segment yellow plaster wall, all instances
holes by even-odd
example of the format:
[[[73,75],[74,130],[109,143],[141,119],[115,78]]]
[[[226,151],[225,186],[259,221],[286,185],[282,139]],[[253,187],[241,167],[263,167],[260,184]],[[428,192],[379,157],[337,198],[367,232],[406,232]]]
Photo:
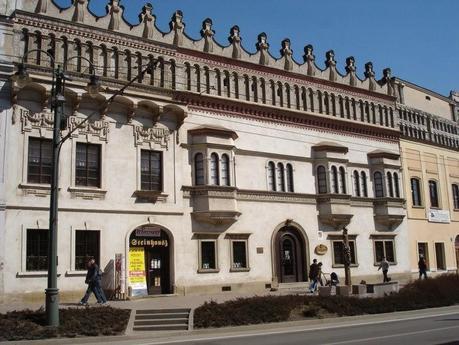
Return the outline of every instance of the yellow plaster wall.
[[[407,203],[409,246],[412,270],[417,271],[418,253],[418,242],[428,243],[428,260],[431,271],[437,271],[437,267],[435,251],[435,242],[444,242],[446,265],[448,271],[457,269],[454,239],[459,235],[459,210],[454,209],[452,190],[452,184],[459,184],[459,152],[420,143],[400,140],[404,187]],[[430,179],[437,181],[440,207],[443,210],[449,210],[451,220],[449,224],[428,222],[427,211],[430,207],[430,203],[428,183]],[[421,181],[421,206],[413,206],[410,179],[417,176]]]

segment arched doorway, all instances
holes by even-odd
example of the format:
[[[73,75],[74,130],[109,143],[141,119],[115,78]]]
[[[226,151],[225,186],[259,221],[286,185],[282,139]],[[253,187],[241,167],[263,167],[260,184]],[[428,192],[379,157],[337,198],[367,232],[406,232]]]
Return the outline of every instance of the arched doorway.
[[[275,249],[276,273],[280,283],[288,283],[306,281],[307,276],[306,271],[307,267],[306,258],[305,242],[300,232],[294,226],[283,226],[277,233],[275,239]]]
[[[457,235],[455,241],[455,249],[456,259],[457,267],[456,265],[458,272],[459,270],[459,235]]]
[[[129,237],[129,260],[128,275],[129,285],[131,288],[133,296],[167,294],[172,293],[171,285],[172,280],[171,267],[173,267],[172,237],[167,230],[158,225],[145,225],[139,227],[132,231]]]

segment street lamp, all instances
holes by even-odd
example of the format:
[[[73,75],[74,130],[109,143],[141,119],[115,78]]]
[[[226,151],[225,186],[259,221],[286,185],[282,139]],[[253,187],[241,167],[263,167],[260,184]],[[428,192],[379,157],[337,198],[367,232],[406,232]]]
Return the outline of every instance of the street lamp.
[[[51,108],[54,112],[54,118],[52,148],[52,162],[51,185],[50,209],[49,220],[48,253],[48,274],[47,289],[45,290],[46,298],[46,317],[48,326],[55,327],[59,327],[59,290],[57,287],[57,242],[58,220],[58,184],[59,158],[60,148],[64,140],[60,140],[60,130],[64,127],[61,122],[63,106],[65,102],[64,89],[65,81],[70,79],[64,73],[60,66],[55,67],[55,59],[49,52],[37,49],[29,51],[23,56],[21,64],[18,65],[18,69],[13,78],[19,88],[24,88],[31,79],[24,63],[25,57],[32,52],[44,53],[50,58],[52,65],[53,73],[51,98],[52,96],[52,104]],[[76,58],[80,58],[85,60],[90,64],[92,73],[88,85],[88,92],[91,97],[95,97],[99,87],[98,79],[94,72],[94,67],[90,60],[83,57],[72,57],[66,61]]]
[[[66,123],[61,123],[62,112],[65,101],[64,91],[65,81],[70,79],[64,74],[64,70],[59,65],[55,69],[55,59],[49,52],[39,49],[35,49],[25,53],[20,64],[18,66],[18,71],[11,77],[19,88],[24,88],[31,79],[28,73],[24,62],[27,55],[33,52],[45,53],[50,59],[52,63],[53,74],[52,81],[52,109],[54,113],[53,138],[52,145],[52,165],[49,228],[48,251],[48,285],[45,291],[46,297],[46,313],[47,325],[53,327],[59,327],[59,290],[57,287],[57,241],[58,219],[58,183],[59,161],[60,148],[65,141],[71,137],[72,133],[85,124],[96,112],[92,113],[70,131],[60,140],[60,130],[66,129]],[[105,101],[104,107],[108,106],[116,97],[124,93],[126,89],[146,73],[152,74],[157,65],[159,60],[155,59],[147,64],[141,72]],[[95,98],[99,92],[100,88],[100,82],[99,78],[95,73],[94,65],[89,59],[79,56],[75,56],[66,60],[65,64],[70,60],[78,58],[87,61],[90,67],[90,75],[87,90],[90,97]]]

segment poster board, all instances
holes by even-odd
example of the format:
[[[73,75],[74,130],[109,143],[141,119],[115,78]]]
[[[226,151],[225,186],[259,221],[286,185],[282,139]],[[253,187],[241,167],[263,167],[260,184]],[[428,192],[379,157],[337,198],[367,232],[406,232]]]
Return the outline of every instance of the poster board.
[[[148,295],[146,277],[145,256],[144,247],[134,247],[129,249],[129,284],[132,290],[132,296],[141,296]]]

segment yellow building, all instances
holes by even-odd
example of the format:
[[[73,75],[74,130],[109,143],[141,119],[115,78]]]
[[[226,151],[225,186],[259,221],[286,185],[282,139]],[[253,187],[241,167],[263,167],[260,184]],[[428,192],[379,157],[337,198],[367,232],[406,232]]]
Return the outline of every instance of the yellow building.
[[[418,271],[418,260],[421,255],[425,257],[429,271],[436,274],[451,271],[456,271],[459,266],[459,157],[457,137],[457,104],[452,99],[444,97],[405,81],[397,80],[401,134],[400,147],[407,211],[411,267],[414,274]]]

